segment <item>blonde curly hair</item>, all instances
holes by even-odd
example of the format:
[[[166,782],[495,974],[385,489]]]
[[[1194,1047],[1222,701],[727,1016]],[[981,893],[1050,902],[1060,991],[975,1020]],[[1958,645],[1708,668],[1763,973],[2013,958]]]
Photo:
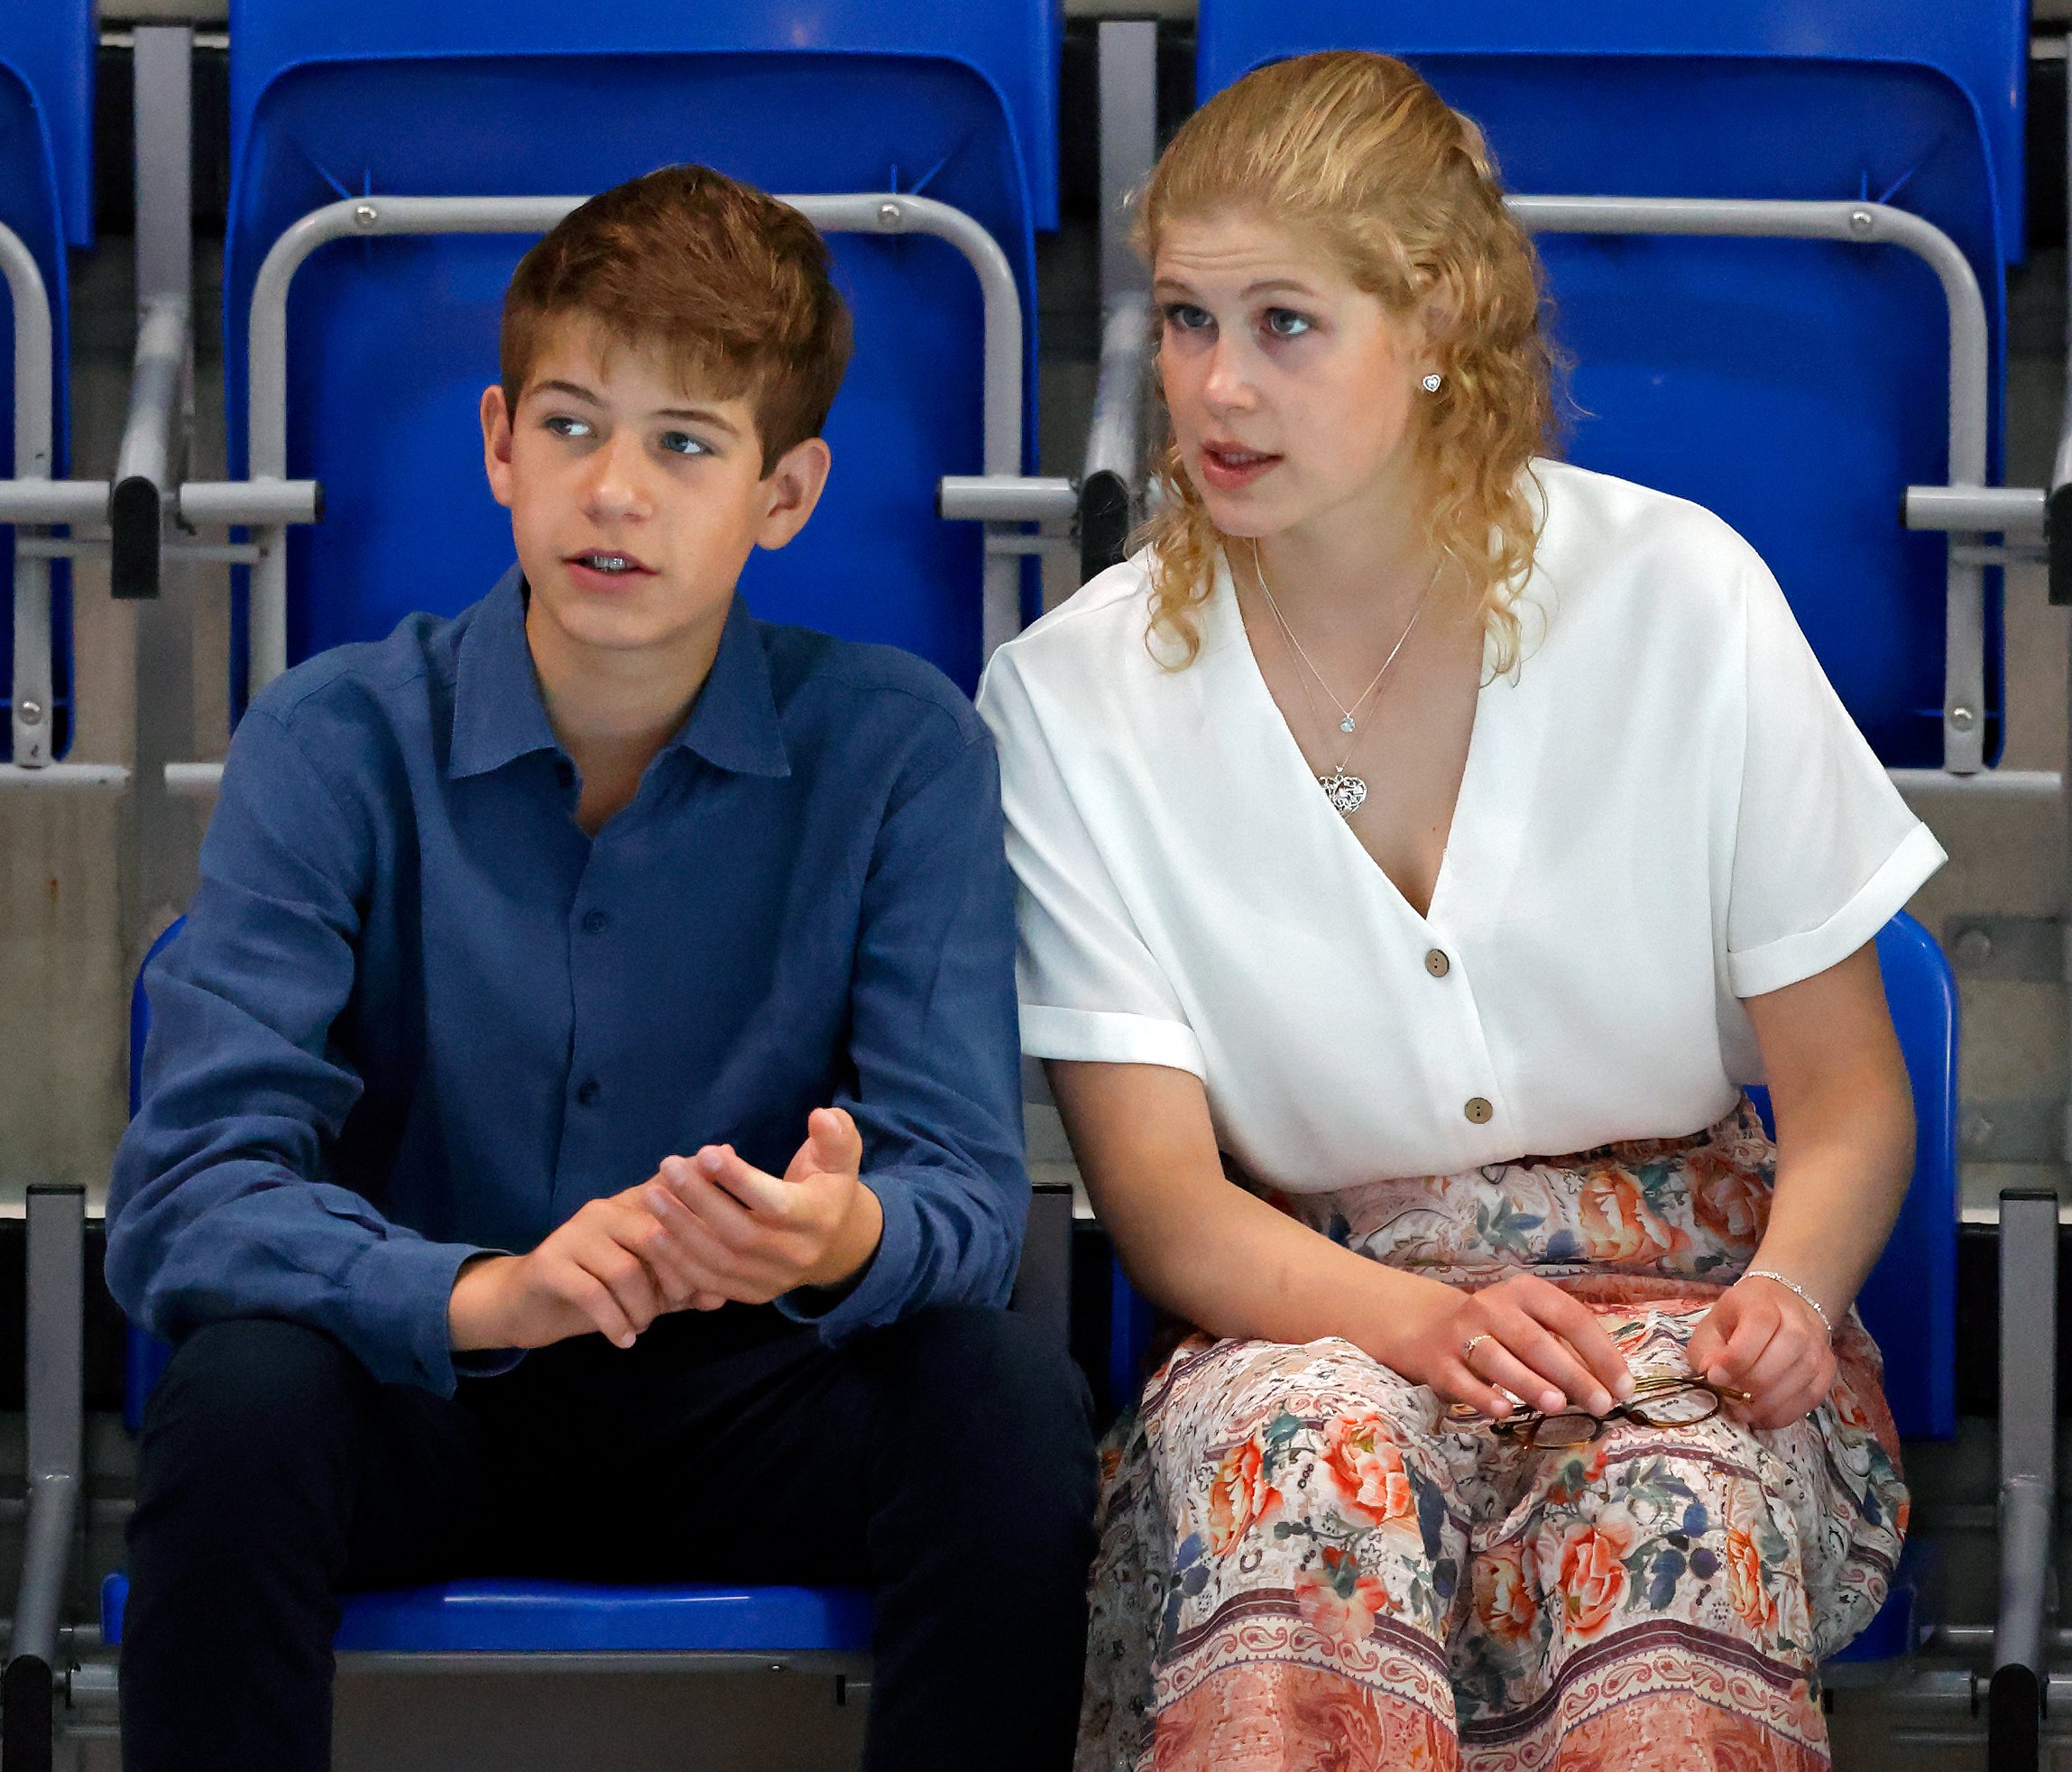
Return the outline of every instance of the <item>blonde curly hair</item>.
[[[1258,69],[1208,101],[1174,136],[1142,193],[1136,245],[1152,263],[1168,223],[1236,208],[1254,212],[1320,244],[1350,279],[1398,317],[1437,302],[1445,320],[1434,342],[1441,391],[1416,401],[1414,448],[1431,497],[1426,532],[1442,558],[1454,561],[1481,600],[1495,673],[1513,670],[1523,649],[1517,600],[1533,566],[1540,516],[1525,487],[1528,462],[1554,447],[1554,356],[1540,323],[1544,300],[1539,260],[1527,234],[1505,208],[1496,170],[1479,130],[1403,61],[1376,53],[1329,51]],[[1220,535],[1187,475],[1169,428],[1151,466],[1165,499],[1138,538],[1151,548],[1153,601],[1147,646],[1177,669],[1192,662],[1201,645],[1194,613],[1210,594]]]

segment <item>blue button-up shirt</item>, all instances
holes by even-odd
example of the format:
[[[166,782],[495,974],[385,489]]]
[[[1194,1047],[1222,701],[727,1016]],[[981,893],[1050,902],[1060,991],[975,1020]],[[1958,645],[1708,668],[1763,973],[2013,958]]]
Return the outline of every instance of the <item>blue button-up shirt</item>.
[[[529,1251],[585,1202],[641,1183],[667,1156],[731,1141],[751,1164],[781,1175],[819,1104],[848,1107],[864,1137],[864,1177],[883,1204],[882,1242],[860,1280],[834,1304],[807,1292],[778,1302],[832,1342],[941,1301],[1005,1302],[1017,1262],[1028,1186],[1022,1158],[1011,900],[990,741],[963,697],[928,666],[903,653],[755,622],[736,600],[708,679],[683,726],[647,769],[635,799],[591,838],[575,822],[577,775],[548,724],[524,632],[524,586],[515,568],[485,600],[450,622],[413,616],[382,643],[337,648],[285,675],[253,701],[233,742],[186,928],[152,968],[143,1102],[117,1157],[109,1210],[108,1284],[132,1318],[171,1339],[219,1317],[269,1314],[328,1330],[382,1379],[452,1389],[447,1304],[459,1265],[482,1250]]]

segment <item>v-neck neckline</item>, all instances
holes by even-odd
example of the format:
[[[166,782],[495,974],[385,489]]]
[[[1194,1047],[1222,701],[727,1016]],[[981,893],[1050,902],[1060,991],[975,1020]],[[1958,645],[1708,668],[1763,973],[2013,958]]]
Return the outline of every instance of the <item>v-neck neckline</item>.
[[[1284,762],[1291,761],[1312,802],[1335,829],[1335,840],[1349,848],[1352,858],[1380,881],[1402,909],[1427,928],[1438,928],[1440,909],[1458,872],[1456,838],[1478,775],[1478,757],[1484,748],[1486,679],[1478,685],[1468,749],[1427,907],[1421,913],[1400,885],[1353,832],[1348,820],[1331,806],[1261,670],[1239,599],[1227,553],[1218,552],[1210,615],[1214,623],[1228,623],[1231,631],[1224,646],[1243,652],[1241,667],[1249,690],[1256,694],[1259,711],[1278,734]]]

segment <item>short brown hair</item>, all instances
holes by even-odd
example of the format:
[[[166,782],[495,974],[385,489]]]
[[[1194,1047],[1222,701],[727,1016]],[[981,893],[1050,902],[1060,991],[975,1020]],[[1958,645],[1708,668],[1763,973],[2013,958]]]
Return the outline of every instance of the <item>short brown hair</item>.
[[[576,208],[523,256],[505,293],[500,346],[500,374],[506,404],[513,412],[553,322],[574,318],[591,319],[612,339],[658,346],[675,361],[680,377],[717,399],[751,397],[768,475],[786,451],[821,431],[845,371],[852,341],[850,316],[831,279],[827,244],[799,210],[706,167],[677,164],[609,189]]]

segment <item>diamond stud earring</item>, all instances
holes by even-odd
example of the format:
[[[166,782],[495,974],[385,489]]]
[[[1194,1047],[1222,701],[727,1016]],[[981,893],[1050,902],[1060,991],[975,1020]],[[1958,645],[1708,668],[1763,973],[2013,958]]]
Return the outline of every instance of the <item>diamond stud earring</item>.
[[[1429,393],[1437,393],[1442,383],[1442,376],[1435,372],[1425,374],[1421,380],[1420,385]]]

